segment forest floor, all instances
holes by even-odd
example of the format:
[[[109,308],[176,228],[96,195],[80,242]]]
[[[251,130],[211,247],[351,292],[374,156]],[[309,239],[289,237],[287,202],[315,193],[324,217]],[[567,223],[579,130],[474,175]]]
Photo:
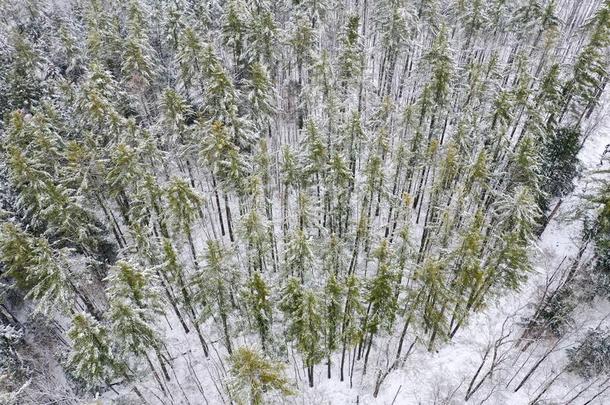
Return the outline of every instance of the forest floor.
[[[576,315],[564,340],[559,342],[549,337],[533,345],[531,352],[525,353],[514,347],[523,332],[523,320],[533,313],[547,285],[552,284],[561,272],[566,270],[578,254],[581,244],[582,216],[584,197],[590,194],[595,185],[596,172],[603,168],[601,159],[610,142],[610,120],[606,112],[600,113],[599,125],[591,129],[579,155],[582,171],[573,192],[564,199],[538,241],[536,250],[532,252],[535,271],[519,289],[490,300],[487,308],[471,317],[465,326],[436,352],[427,351],[425,345],[415,345],[412,353],[403,365],[389,374],[383,384],[377,397],[373,397],[375,369],[371,367],[368,375],[363,378],[360,370],[355,371],[353,388],[349,389],[349,382],[339,383],[336,379],[328,380],[325,376],[325,367],[319,367],[317,378],[320,384],[305,393],[301,403],[332,404],[465,404],[465,393],[484,356],[485,351],[504,335],[507,358],[467,403],[508,404],[530,404],[549,382],[549,378],[566,365],[566,348],[571,346],[590,328],[600,324],[610,325],[610,302],[597,300],[590,304],[582,304],[574,311]],[[561,374],[544,393],[545,403],[566,403],[591,382],[567,372]],[[551,353],[516,393],[516,387],[543,355],[549,351]],[[591,404],[610,404],[610,391],[592,400]],[[594,393],[584,392],[575,403],[586,403]],[[486,371],[485,366],[474,386]],[[579,319],[587,319],[584,325]]]
[[[610,303],[597,301],[590,304],[581,304],[575,311],[579,316],[571,323],[569,332],[559,341],[551,337],[541,339],[524,350],[516,347],[523,333],[524,320],[533,313],[548,284],[552,285],[569,266],[578,254],[581,243],[582,217],[584,198],[595,186],[596,171],[601,169],[601,158],[610,140],[610,120],[605,118],[599,127],[591,129],[579,156],[582,166],[581,178],[577,179],[575,190],[563,200],[532,252],[535,270],[521,288],[490,299],[487,307],[470,319],[451,341],[445,343],[435,352],[428,352],[424,344],[416,344],[405,362],[388,374],[375,398],[373,394],[376,376],[387,369],[390,356],[378,356],[371,361],[368,374],[363,377],[361,368],[356,364],[350,388],[349,378],[340,383],[337,374],[338,357],[333,359],[333,379],[326,379],[326,364],[317,365],[315,372],[316,387],[308,389],[304,371],[294,364],[286,368],[286,373],[297,382],[300,394],[287,399],[287,403],[306,404],[465,404],[465,394],[488,348],[493,348],[498,339],[505,335],[497,355],[501,360],[491,375],[469,399],[468,403],[509,404],[528,404],[539,395],[550,403],[566,403],[591,383],[568,372],[560,373],[558,378],[550,380],[566,363],[566,348],[571,347],[588,329],[604,322],[610,323]],[[168,348],[174,359],[174,371],[170,371],[172,379],[167,388],[176,403],[205,404],[229,403],[220,384],[226,381],[226,365],[220,360],[222,356],[212,350],[209,358],[205,360],[195,333],[186,334],[176,326],[178,321],[170,319],[173,330],[165,329],[168,336]],[[153,397],[162,393],[151,376],[150,383],[143,386]],[[595,393],[593,384],[589,395],[586,390],[574,403],[586,403]],[[594,399],[591,403],[603,404],[610,402],[610,391]],[[476,386],[491,364],[491,353],[473,385]],[[385,346],[392,347],[396,344],[386,339],[376,347],[382,353]],[[520,383],[535,365],[534,371],[518,389]],[[547,353],[545,360],[537,366],[538,361]],[[586,324],[580,323],[578,319],[588,319]]]

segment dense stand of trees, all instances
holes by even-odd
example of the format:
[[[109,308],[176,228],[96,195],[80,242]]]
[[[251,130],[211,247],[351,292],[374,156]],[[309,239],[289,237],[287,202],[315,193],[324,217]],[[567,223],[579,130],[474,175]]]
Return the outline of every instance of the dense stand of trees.
[[[576,156],[586,138],[580,131],[597,107],[606,85],[610,31],[610,2],[569,0],[506,1],[496,0],[214,1],[72,0],[66,2],[6,0],[0,18],[0,79],[2,223],[0,234],[1,303],[9,314],[26,305],[39,320],[69,322],[69,329],[54,338],[66,340],[68,354],[61,364],[77,382],[97,391],[131,387],[136,398],[147,400],[138,383],[148,375],[168,402],[173,400],[165,382],[178,378],[165,334],[178,329],[192,337],[202,357],[217,355],[231,366],[220,394],[239,403],[265,404],[265,398],[295,393],[276,365],[277,361],[305,369],[307,385],[314,388],[316,371],[324,362],[326,378],[353,383],[353,374],[374,375],[377,395],[385,371],[398,367],[416,343],[432,351],[457,334],[471,316],[504,291],[518,289],[531,270],[530,252],[548,222],[557,198],[570,192],[579,169]],[[604,207],[585,238],[596,244],[588,290],[609,295],[607,186],[595,201]],[[16,328],[0,336],[4,348],[14,344]],[[382,367],[373,359],[387,351],[394,364]],[[594,335],[582,344],[605,344],[609,341]],[[588,361],[573,354],[575,368]],[[11,350],[2,350],[2,359],[11,357]],[[6,383],[18,385],[21,375]]]

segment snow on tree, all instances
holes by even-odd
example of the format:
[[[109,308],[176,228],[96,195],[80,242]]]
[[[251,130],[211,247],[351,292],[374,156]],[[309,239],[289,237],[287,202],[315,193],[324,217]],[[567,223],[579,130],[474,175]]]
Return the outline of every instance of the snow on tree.
[[[577,319],[609,296],[607,166],[599,172],[586,171],[604,132],[595,129],[607,97],[610,3],[606,0],[488,0],[244,1],[89,1],[10,0],[3,2],[0,49],[0,309],[15,313],[19,323],[43,319],[48,330],[24,328],[19,350],[35,354],[44,345],[73,346],[71,368],[78,378],[64,380],[74,403],[95,400],[80,383],[96,386],[103,401],[131,400],[128,387],[144,402],[274,402],[305,380],[310,387],[294,390],[300,402],[325,401],[328,394],[365,402],[396,389],[382,383],[410,374],[412,353],[421,357],[426,375],[436,371],[427,360],[450,351],[449,339],[461,345],[481,340],[461,338],[478,312],[495,313],[495,302],[534,295],[532,284],[547,279],[539,305],[524,305],[526,324],[510,320],[510,338],[523,329],[523,352],[507,351],[504,337],[492,344],[472,377],[452,369],[442,387],[404,385],[395,402],[418,396],[423,403],[461,395],[476,401],[511,401],[514,394],[531,402],[571,401],[565,395],[584,374],[569,373],[568,363],[585,363],[598,354],[554,356],[587,340],[572,330]],[[567,246],[564,264],[554,263],[565,236],[583,223],[583,232],[575,231],[576,254]],[[38,388],[41,402],[58,401],[34,383],[20,391],[19,400]],[[587,399],[587,384],[572,402],[607,397],[604,387]],[[285,377],[273,370],[278,360],[295,373]],[[70,366],[58,363],[47,374],[59,375]],[[74,318],[71,332],[66,332],[67,315]],[[456,377],[472,383],[453,387]],[[588,197],[581,210],[576,194]],[[44,359],[55,360],[46,346]]]
[[[244,347],[240,347],[230,356],[231,374],[233,378],[230,384],[230,390],[234,400],[238,403],[257,405],[261,405],[265,403],[265,398],[272,398],[276,395],[282,397],[291,395],[293,392],[288,381],[282,374],[283,367],[281,364],[273,363],[254,350]]]
[[[117,375],[121,375],[125,369],[125,365],[118,360],[112,350],[109,344],[107,327],[97,321],[87,313],[77,313],[73,319],[72,326],[68,332],[68,337],[73,341],[73,349],[68,362],[69,367],[74,371],[75,376],[84,380],[88,386],[94,387],[100,385],[108,385]]]

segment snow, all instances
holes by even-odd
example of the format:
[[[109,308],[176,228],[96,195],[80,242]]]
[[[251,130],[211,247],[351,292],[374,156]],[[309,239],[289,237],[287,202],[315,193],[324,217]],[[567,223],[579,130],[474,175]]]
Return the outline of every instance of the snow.
[[[585,140],[579,156],[583,170],[574,190],[569,196],[551,203],[551,207],[559,207],[531,253],[535,269],[517,291],[494,292],[483,309],[471,315],[453,339],[443,342],[431,353],[410,329],[405,341],[404,360],[394,363],[395,349],[399,333],[375,336],[374,351],[365,376],[360,362],[356,362],[352,375],[342,382],[338,379],[340,352],[332,356],[333,379],[327,379],[325,361],[315,366],[315,387],[309,389],[300,356],[290,347],[281,357],[287,362],[285,372],[295,386],[295,395],[284,399],[269,398],[269,403],[320,404],[456,404],[467,403],[510,404],[531,404],[538,398],[545,403],[565,403],[577,396],[582,403],[591,399],[601,381],[587,381],[565,370],[567,359],[566,350],[577,345],[589,328],[609,324],[610,302],[600,299],[577,306],[575,319],[566,333],[560,338],[545,335],[529,342],[524,334],[524,321],[532,315],[548,287],[557,285],[580,253],[583,214],[588,213],[592,206],[583,199],[595,191],[601,165],[601,156],[610,144],[610,120],[607,115],[609,100],[606,94],[602,107],[584,123]],[[164,380],[153,352],[149,354],[157,374],[147,370],[140,382],[113,384],[113,390],[105,390],[98,400],[103,403],[137,403],[136,389],[143,393],[149,404],[210,404],[231,403],[226,385],[229,378],[226,352],[216,323],[210,318],[200,328],[210,347],[209,357],[205,357],[196,333],[189,321],[190,334],[185,333],[169,304],[166,313],[158,318],[156,325],[164,338],[163,352],[169,356],[169,381]],[[57,401],[80,402],[88,394],[71,392],[74,385],[61,363],[68,350],[57,338],[48,338],[48,328],[35,326],[25,334],[32,353],[46,369],[40,372],[48,386],[67,396]],[[273,141],[295,146],[299,135],[291,117],[296,111],[288,111],[285,118],[278,114]],[[207,224],[202,215],[192,237],[195,250],[203,253],[210,229],[216,235],[215,222]],[[246,320],[238,319],[230,326],[235,329],[234,346],[256,346],[259,338],[246,332]],[[365,41],[373,66],[364,74],[381,77],[376,58],[386,58],[379,52],[374,52],[378,38],[375,34]],[[176,238],[178,252],[187,273],[194,273],[194,260],[184,241]],[[559,32],[560,37],[574,35],[573,30],[599,1],[595,0],[585,5],[585,10],[572,17],[569,30]],[[0,208],[8,205],[9,193],[6,188],[4,163],[0,160]],[[225,206],[234,213],[234,232],[238,232],[238,214],[244,208],[234,195]],[[559,38],[569,49],[557,48],[563,55],[562,64],[575,55],[572,45],[580,46],[576,41]],[[93,281],[86,289],[100,305],[105,300],[103,288]],[[212,187],[196,166],[198,191],[211,196]],[[413,53],[419,58],[428,45],[427,33],[411,45],[419,50]],[[571,8],[579,10],[579,0],[560,2],[561,15],[567,15]],[[273,219],[276,231],[282,229],[283,207],[275,206]],[[187,174],[170,162],[165,170],[168,178],[174,174],[186,179]],[[355,193],[350,203],[357,218],[364,193]],[[29,308],[25,305],[17,315],[27,327],[36,323],[36,317],[27,322]],[[247,262],[244,249],[237,247],[236,257],[244,274]],[[376,381],[392,364],[396,364],[382,382],[378,395],[374,395]],[[415,81],[407,81],[405,91],[415,98],[418,91]],[[381,234],[386,222],[374,220],[371,226],[374,234]],[[373,268],[373,259],[358,257],[360,268]],[[356,188],[363,187],[367,180],[358,166]],[[425,228],[420,222],[411,231],[418,241]],[[593,403],[610,403],[610,391],[594,399]],[[276,321],[273,332],[283,339],[284,325]],[[289,69],[278,73],[286,82],[295,79]],[[431,194],[422,193],[419,210],[430,202]],[[366,94],[375,92],[374,80],[364,82]],[[204,208],[208,217],[215,219],[214,205],[206,204]],[[287,198],[291,211],[297,207],[295,194]],[[271,148],[276,160],[274,171],[278,168],[279,148]],[[70,320],[57,318],[64,333]],[[281,274],[272,274],[274,287],[279,286]],[[85,268],[83,258],[71,264],[76,268]],[[513,44],[500,48],[504,59]],[[363,114],[364,125],[370,125],[370,113]],[[515,133],[523,124],[519,118],[514,125]],[[346,366],[347,372],[353,353],[349,350]],[[124,229],[129,228],[119,216],[118,223]],[[391,175],[392,163],[382,167]],[[280,84],[279,91],[289,91],[289,86]],[[485,47],[497,46],[482,38]],[[363,166],[366,152],[356,162]],[[422,187],[430,186],[427,173]],[[119,254],[124,257],[132,253],[127,249]],[[61,4],[70,12],[67,2],[56,1]],[[293,96],[286,96],[286,103],[292,103]],[[497,363],[492,370],[489,365],[495,359]],[[591,383],[593,388],[579,393]],[[48,347],[48,341],[55,341],[54,347]],[[509,67],[506,82],[512,77]],[[175,157],[172,150],[166,160]],[[283,347],[270,352],[280,353]]]
[[[535,272],[519,290],[500,297],[481,312],[471,316],[468,322],[449,343],[445,343],[437,352],[429,353],[423,345],[416,345],[414,350],[402,367],[390,373],[384,382],[377,398],[372,396],[375,370],[372,366],[365,379],[356,366],[354,387],[350,388],[348,381],[338,382],[336,378],[326,380],[325,367],[318,365],[316,376],[317,386],[313,389],[307,389],[295,403],[344,404],[392,404],[465,403],[464,394],[471,379],[479,366],[486,348],[492,345],[504,333],[511,331],[507,349],[512,350],[522,332],[521,320],[533,311],[532,303],[536,303],[547,281],[558,267],[565,267],[577,255],[580,244],[582,223],[574,218],[574,212],[583,206],[582,196],[590,190],[590,180],[596,176],[595,171],[600,169],[600,161],[606,147],[610,142],[610,119],[604,118],[602,126],[594,129],[594,133],[587,138],[579,155],[583,170],[583,178],[577,181],[577,186],[573,193],[564,200],[556,216],[549,223],[532,253],[535,264]],[[473,403],[505,404],[509,405],[530,404],[548,380],[566,363],[565,349],[578,339],[573,336],[557,352],[551,355],[520,390],[515,393],[516,384],[535,363],[541,354],[553,345],[552,339],[545,340],[535,349],[531,359],[519,370],[521,353],[518,349],[509,354],[508,366],[499,368],[494,374],[468,402]],[[587,319],[586,323],[580,322],[572,327],[580,333],[603,322],[610,325],[610,302],[598,300],[589,305],[578,308],[579,319]],[[565,372],[546,393],[546,401],[560,403],[570,399],[577,389],[587,383],[577,376]],[[610,402],[610,394],[606,394],[595,399],[593,403],[602,404]],[[588,397],[584,393],[580,399],[584,400]],[[516,372],[517,378],[509,381]]]
[[[286,372],[298,389],[298,394],[280,401],[297,404],[448,404],[479,403],[515,405],[529,404],[566,363],[566,349],[573,346],[588,328],[603,322],[610,324],[610,302],[598,300],[578,308],[580,321],[575,324],[565,339],[535,371],[525,384],[515,393],[515,388],[546,351],[551,350],[555,342],[553,338],[542,339],[523,351],[516,347],[523,332],[522,320],[533,312],[547,281],[558,278],[554,271],[567,268],[579,251],[582,223],[574,214],[583,209],[583,195],[590,193],[606,145],[610,143],[610,119],[605,118],[599,128],[593,127],[579,155],[583,170],[582,178],[577,180],[574,192],[564,199],[555,217],[551,220],[531,254],[535,264],[535,270],[519,290],[510,292],[491,300],[485,310],[474,314],[451,341],[443,343],[436,352],[428,352],[424,344],[416,344],[405,362],[387,375],[377,397],[373,396],[374,385],[378,370],[385,369],[392,359],[393,352],[383,356],[383,345],[395,346],[395,338],[379,339],[377,359],[372,360],[367,375],[363,377],[360,363],[356,364],[351,388],[349,375],[342,383],[338,378],[339,353],[333,357],[333,379],[326,379],[326,364],[322,363],[315,367],[315,387],[309,389],[301,361],[287,365]],[[167,311],[168,322],[162,321],[167,347],[173,359],[173,366],[170,371],[172,380],[163,383],[175,404],[210,404],[229,403],[224,385],[227,380],[226,353],[219,353],[211,343],[210,358],[205,358],[195,332],[185,334],[174,314]],[[505,359],[469,400],[465,402],[465,393],[487,350],[503,335],[508,335],[497,356]],[[575,375],[565,372],[560,375],[543,396],[544,401],[563,404],[590,383]],[[137,385],[146,395],[151,404],[161,404],[162,393],[152,374],[149,379]],[[235,341],[235,346],[256,342],[255,336],[243,336]],[[592,404],[604,404],[610,402],[610,392],[593,400]],[[203,248],[204,235],[194,235],[197,248]],[[120,393],[136,400],[129,387],[124,387]],[[220,336],[208,336],[204,334],[205,340],[213,343],[220,340]],[[489,369],[490,353],[478,379]],[[110,400],[116,395],[107,391],[102,398]],[[412,342],[414,337],[410,335],[404,343],[407,348]],[[217,330],[210,324],[201,331]],[[586,392],[579,397],[583,402],[589,398]],[[183,253],[183,260],[191,261],[190,255]]]

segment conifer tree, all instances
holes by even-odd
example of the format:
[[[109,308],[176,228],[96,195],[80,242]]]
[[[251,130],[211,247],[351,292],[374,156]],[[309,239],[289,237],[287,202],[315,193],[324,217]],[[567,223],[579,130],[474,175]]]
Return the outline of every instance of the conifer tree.
[[[343,290],[334,273],[327,278],[324,294],[325,306],[325,347],[327,359],[327,375],[330,380],[331,376],[331,357],[334,352],[339,346],[339,326],[342,315],[342,309],[341,302]]]
[[[116,357],[109,344],[107,328],[98,322],[87,313],[79,313],[74,316],[72,326],[67,334],[73,342],[73,348],[68,362],[69,366],[74,372],[75,376],[85,381],[88,386],[93,387],[101,385],[109,385],[113,378],[124,373],[126,367]]]
[[[0,232],[0,261],[4,264],[6,273],[15,279],[18,285],[27,292],[26,297],[37,301],[36,311],[48,313],[56,309],[67,311],[72,308],[76,288],[70,279],[70,275],[67,270],[69,249],[56,250],[51,247],[46,239],[31,237],[12,223],[4,223]]]
[[[272,11],[272,3],[264,1],[259,1],[253,9],[248,34],[249,47],[245,51],[251,60],[264,63],[275,70],[274,64],[277,59],[277,46],[280,34],[278,24]]]
[[[584,284],[593,284],[592,292],[592,296],[609,296],[610,276],[610,219],[610,182],[606,180],[602,180],[595,195],[589,198],[596,206],[593,217],[585,227],[585,237],[590,234],[595,244],[593,262],[591,265],[593,273]],[[600,173],[607,173],[608,169],[602,169]]]
[[[377,273],[371,281],[368,287],[367,295],[368,307],[363,329],[368,333],[368,340],[364,339],[363,343],[367,343],[363,368],[363,373],[365,373],[374,336],[382,329],[389,330],[393,324],[397,307],[396,296],[396,276],[390,266],[390,254],[387,240],[383,240],[373,254],[378,261]]]
[[[286,248],[286,273],[294,277],[296,276],[300,278],[302,284],[305,282],[305,273],[310,269],[314,259],[312,249],[310,237],[302,230],[296,230],[289,238]]]
[[[110,274],[107,278],[108,286],[108,296],[111,301],[116,300],[126,300],[141,309],[147,309],[154,311],[160,308],[162,303],[158,288],[155,284],[158,282],[154,273],[147,269],[142,269],[137,266],[125,261],[119,260],[111,270]]]
[[[178,178],[174,178],[167,188],[166,193],[168,201],[170,218],[175,230],[185,235],[188,241],[192,257],[196,268],[198,267],[197,255],[192,235],[192,228],[197,216],[198,216],[202,205],[202,199],[195,190],[193,190],[187,182]]]
[[[204,353],[207,357],[209,350],[208,345],[202,335],[196,313],[194,300],[187,284],[184,268],[179,259],[178,254],[174,248],[170,240],[166,239],[163,243],[163,247],[164,263],[161,265],[164,276],[169,282],[170,285],[175,287],[180,290],[182,302],[187,312],[188,316],[195,328]],[[184,330],[188,333],[188,329],[176,304],[172,298],[170,298],[174,306],[176,312],[182,324]]]
[[[353,346],[354,350],[353,356],[355,359],[355,346],[363,337],[363,332],[360,327],[359,323],[360,317],[364,314],[364,309],[361,303],[361,288],[359,280],[356,276],[352,274],[347,277],[345,285],[345,302],[343,312],[341,328],[341,337],[342,351],[340,369],[340,380],[344,381],[344,367],[347,349]]]
[[[247,13],[246,5],[241,0],[232,0],[227,3],[224,17],[224,21],[222,29],[224,44],[232,49],[234,64],[236,67],[236,73],[241,76],[243,73],[244,63],[243,56],[245,45],[247,25],[249,21],[250,17]]]
[[[256,271],[252,275],[248,284],[248,289],[246,293],[246,299],[250,314],[254,319],[256,327],[260,337],[262,351],[267,352],[268,344],[271,338],[271,327],[273,323],[271,297],[271,291],[265,280],[260,272]]]
[[[137,2],[131,2],[129,6],[129,18],[128,25],[129,33],[126,40],[122,57],[122,63],[121,70],[132,88],[140,91],[146,89],[151,83],[154,78],[155,62],[151,56],[154,52],[150,48],[143,14]],[[142,94],[141,97],[141,102],[145,115],[149,115],[147,103]]]
[[[155,371],[151,361],[147,355],[147,350],[154,350],[157,352],[161,366],[164,370],[165,378],[169,381],[169,375],[165,369],[164,361],[160,355],[160,349],[162,340],[158,333],[156,332],[151,312],[141,308],[133,307],[131,303],[125,302],[119,298],[115,298],[110,304],[109,319],[110,324],[109,329],[111,340],[115,342],[117,346],[117,357],[121,358],[128,365],[133,358],[138,359],[142,357],[146,358],[152,370]]]
[[[302,355],[307,371],[308,379],[310,388],[314,386],[314,366],[321,361],[324,355],[323,346],[323,317],[320,311],[320,305],[319,300],[313,291],[307,290],[302,287],[297,279],[293,277],[289,279],[282,293],[282,299],[280,303],[280,308],[284,313],[288,322],[288,334],[291,340],[296,341],[297,348]]]
[[[270,234],[271,230],[268,222],[259,211],[258,209],[252,209],[242,220],[242,230],[243,236],[247,245],[247,250],[250,263],[255,271],[264,271],[266,268],[266,258],[271,246]]]
[[[293,394],[289,383],[282,373],[283,365],[271,362],[255,351],[245,347],[239,347],[230,357],[231,374],[233,378],[230,384],[230,389],[234,400],[241,404],[261,405],[265,403],[265,398],[272,397],[272,393],[277,393],[281,397]]]
[[[293,332],[296,333],[297,346],[304,357],[304,362],[308,372],[309,387],[314,387],[314,366],[323,358],[322,341],[322,330],[323,319],[320,313],[319,302],[315,294],[311,291],[306,291],[299,305],[298,312],[294,315],[298,317],[296,324],[298,329]]]
[[[250,68],[250,77],[245,85],[248,98],[249,106],[251,110],[252,118],[258,130],[267,132],[268,136],[271,136],[271,130],[270,119],[275,111],[273,96],[273,88],[270,80],[268,71],[266,66],[260,63],[253,63]]]
[[[564,103],[564,108],[559,119],[561,121],[568,109],[571,107],[579,125],[586,114],[590,114],[591,109],[598,101],[602,88],[608,80],[607,65],[607,56],[602,50],[606,48],[610,42],[610,3],[604,2],[591,20],[592,30],[589,42],[579,55],[574,64],[574,70],[572,78],[565,83],[562,92]]]
[[[354,82],[361,72],[361,57],[362,57],[360,40],[358,31],[360,20],[358,15],[350,15],[347,21],[347,23],[342,41],[342,46],[341,53],[339,57],[339,79],[344,88],[354,83]]]
[[[236,274],[231,263],[230,252],[221,246],[219,242],[214,240],[208,240],[206,251],[204,255],[205,263],[200,270],[193,278],[192,283],[197,286],[197,292],[193,297],[195,302],[200,304],[203,309],[204,317],[214,316],[218,315],[224,338],[225,343],[228,353],[232,353],[230,322],[230,314],[232,310],[231,301],[231,286],[237,286],[237,279]]]
[[[307,369],[309,386],[313,384],[315,366],[324,361],[329,378],[334,370],[360,392],[374,381],[373,397],[379,394],[383,382],[420,344],[432,352],[457,334],[474,313],[490,308],[499,295],[516,294],[532,270],[538,236],[544,239],[545,255],[556,236],[543,232],[551,218],[563,225],[566,198],[581,184],[579,158],[589,165],[607,91],[610,36],[609,0],[467,0],[245,1],[74,1],[57,8],[52,0],[12,0],[3,2],[0,31],[0,288],[0,323],[20,324],[31,314],[44,315],[45,328],[23,328],[23,339],[6,346],[0,329],[0,375],[15,366],[18,352],[31,382],[24,389],[0,382],[0,397],[33,402],[82,401],[86,394],[72,389],[69,400],[43,387],[37,354],[39,345],[73,344],[72,374],[100,389],[116,387],[102,398],[118,402],[136,380],[142,387],[140,402],[193,402],[196,388],[207,402],[280,403],[290,387],[267,356],[281,355],[299,378],[299,368]],[[504,379],[526,374],[515,390],[541,383],[530,402],[548,401],[563,393],[559,377],[595,357],[602,338],[582,346],[587,355],[556,356],[553,352],[534,358],[545,343],[536,329],[562,333],[559,320],[583,300],[592,306],[609,294],[607,182],[588,183],[589,203],[574,211],[575,218],[584,212],[582,242],[572,264],[558,266],[523,336],[530,340],[511,366],[504,336],[491,346],[467,389],[467,399],[483,393],[493,378],[490,402],[502,396]],[[597,380],[567,402],[604,400],[605,380]],[[74,316],[71,338],[63,342],[63,316]],[[210,353],[217,353],[206,376],[197,364]],[[202,351],[175,350],[194,338],[199,340]],[[260,345],[262,354],[238,346],[247,341]],[[546,374],[551,354],[560,372]],[[582,175],[603,179],[607,172]],[[161,391],[147,389],[156,380]],[[397,402],[412,394],[400,391]]]
[[[545,141],[542,154],[542,162],[540,166],[540,172],[545,174],[545,180],[543,183],[543,190],[548,197],[563,197],[574,188],[572,184],[578,170],[578,160],[577,155],[580,149],[580,134],[578,131],[566,128],[562,128],[550,135]],[[548,208],[546,203],[539,207],[544,211]]]
[[[482,240],[481,232],[483,225],[483,219],[482,212],[478,211],[469,228],[462,238],[461,244],[456,253],[456,267],[452,282],[452,288],[455,293],[455,305],[449,327],[451,337],[457,329],[453,329],[454,323],[460,325],[467,315],[464,311],[464,306],[468,304],[481,281],[484,275],[484,269],[482,266],[482,261],[479,257],[482,247]]]
[[[13,47],[12,58],[4,80],[7,85],[6,92],[7,90],[6,101],[9,102],[0,109],[0,116],[4,116],[5,113],[17,109],[24,109],[28,110],[37,105],[45,90],[45,83],[43,79],[44,61],[36,49],[34,44],[22,33],[15,29],[10,39]]]

